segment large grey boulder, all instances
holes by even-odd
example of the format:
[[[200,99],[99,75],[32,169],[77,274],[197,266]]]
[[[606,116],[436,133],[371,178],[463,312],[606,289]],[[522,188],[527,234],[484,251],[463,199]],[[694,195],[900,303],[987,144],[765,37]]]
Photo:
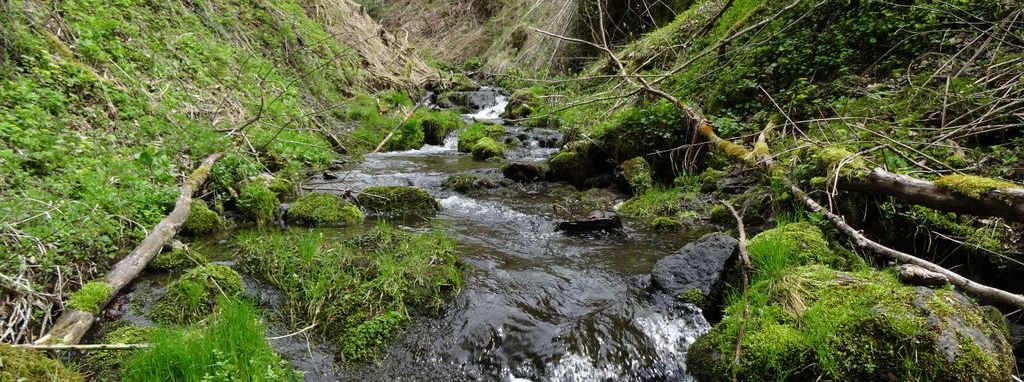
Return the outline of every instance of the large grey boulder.
[[[721,288],[728,271],[734,265],[738,251],[738,240],[721,233],[712,233],[688,244],[674,254],[661,259],[654,266],[652,272],[652,287],[656,290],[670,294],[704,309],[713,316],[709,320],[715,318],[714,307],[718,305],[718,300],[721,296]]]

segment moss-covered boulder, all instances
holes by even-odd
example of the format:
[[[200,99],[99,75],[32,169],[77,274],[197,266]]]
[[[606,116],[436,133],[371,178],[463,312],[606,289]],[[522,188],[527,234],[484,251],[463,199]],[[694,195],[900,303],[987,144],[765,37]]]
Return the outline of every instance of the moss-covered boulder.
[[[748,250],[752,264],[759,276],[768,277],[776,277],[792,267],[801,265],[822,264],[838,269],[849,270],[865,266],[864,261],[854,254],[844,251],[838,253],[832,250],[819,228],[808,222],[797,222],[783,225],[763,232],[753,237],[748,244]]]
[[[490,138],[496,142],[500,139],[505,132],[504,128],[500,125],[483,122],[477,122],[459,132],[458,151],[461,152],[470,153],[479,141],[484,138]]]
[[[413,187],[397,186],[380,186],[363,189],[357,197],[357,203],[366,211],[371,214],[394,216],[412,216],[431,217],[441,210],[441,205],[428,193],[422,189]]]
[[[118,382],[122,380],[122,368],[133,351],[113,350],[111,351],[92,351],[85,354],[82,364],[83,370],[89,372],[91,381],[100,382]],[[101,344],[139,344],[149,342],[154,331],[154,327],[140,327],[125,321],[119,321],[118,326],[102,337]]]
[[[752,285],[745,298],[734,298],[727,308],[725,318],[690,348],[687,359],[687,368],[700,382],[736,381],[784,380],[789,381],[991,381],[1004,380],[1013,372],[1013,355],[1008,341],[1006,324],[998,314],[992,315],[969,299],[955,292],[901,285],[892,274],[870,270],[851,272],[837,271],[821,265],[796,267],[776,279],[760,279]],[[744,324],[741,359],[737,366],[733,361],[740,326]],[[748,319],[743,319],[744,303],[750,303]]]
[[[204,318],[212,312],[218,298],[222,296],[231,297],[239,295],[243,290],[241,276],[234,270],[226,266],[217,264],[207,264],[188,271],[170,284],[159,298],[148,316],[156,322],[161,324],[182,325],[194,323]]]
[[[653,171],[649,163],[642,157],[637,157],[626,161],[621,164],[621,168],[622,176],[630,191],[635,195],[639,195],[644,193],[653,188]]]
[[[239,193],[238,202],[238,208],[247,218],[251,219],[260,225],[267,224],[275,220],[277,206],[279,205],[276,194],[265,185],[257,182],[253,182],[245,185]]]
[[[439,145],[443,144],[445,139],[451,132],[456,131],[466,126],[466,123],[459,114],[453,111],[439,111],[426,110],[416,113],[410,123],[418,123],[424,134],[424,143],[432,145]]]
[[[658,217],[651,220],[650,227],[655,230],[661,232],[674,232],[683,230],[684,226],[680,220],[668,217]]]
[[[224,221],[217,212],[211,210],[203,200],[194,200],[191,205],[189,216],[182,227],[182,231],[187,234],[196,235],[202,235],[212,233],[221,230],[224,226]]]
[[[578,186],[583,185],[592,174],[592,168],[588,159],[585,155],[571,151],[562,151],[549,159],[548,163],[550,170],[550,175],[553,180],[563,180]]]
[[[167,271],[185,269],[200,265],[207,263],[208,259],[201,253],[197,251],[193,251],[186,247],[173,248],[162,252],[147,265],[147,269],[159,271]]]
[[[471,153],[474,159],[478,161],[483,161],[493,159],[500,159],[505,157],[505,146],[502,144],[489,137],[485,137],[478,140],[476,144],[472,148]]]
[[[472,174],[457,174],[449,177],[442,181],[442,188],[448,190],[458,192],[463,194],[478,190],[498,188],[504,186],[503,182],[488,177]]]
[[[510,98],[509,103],[501,117],[508,119],[522,119],[530,116],[533,112],[535,107],[540,104],[538,97],[529,89],[522,89],[514,92]]]
[[[287,212],[287,218],[290,223],[309,226],[333,226],[353,224],[361,222],[366,218],[359,208],[340,197],[334,194],[322,193],[310,193],[299,198],[292,203]]]
[[[60,361],[50,358],[40,351],[13,347],[8,344],[0,343],[0,381],[33,382],[51,382],[55,381],[68,382],[79,382],[84,381],[83,376],[64,367]]]

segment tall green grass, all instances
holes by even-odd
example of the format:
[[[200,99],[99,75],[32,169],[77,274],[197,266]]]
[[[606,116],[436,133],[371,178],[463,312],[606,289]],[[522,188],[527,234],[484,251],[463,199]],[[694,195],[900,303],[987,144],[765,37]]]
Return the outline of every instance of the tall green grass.
[[[157,329],[153,335],[150,347],[135,354],[127,363],[123,372],[123,381],[128,382],[150,382],[154,381],[181,382],[247,381],[258,382],[296,381],[301,379],[280,356],[271,349],[264,337],[264,331],[255,307],[251,303],[238,300],[223,300],[218,304],[222,307],[210,326],[178,329]]]

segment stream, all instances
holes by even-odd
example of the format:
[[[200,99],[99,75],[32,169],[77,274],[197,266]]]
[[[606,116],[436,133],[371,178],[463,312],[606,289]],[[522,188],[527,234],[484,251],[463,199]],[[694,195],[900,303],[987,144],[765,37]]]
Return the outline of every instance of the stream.
[[[548,193],[551,184],[522,184],[467,196],[443,190],[440,182],[452,175],[468,173],[501,178],[500,163],[473,161],[469,155],[457,152],[457,138],[451,136],[443,146],[427,146],[417,150],[369,155],[355,171],[335,174],[345,180],[314,182],[317,187],[357,190],[376,185],[400,185],[424,188],[442,202],[443,210],[431,224],[439,225],[455,236],[461,258],[470,265],[464,288],[440,317],[417,317],[409,328],[399,335],[377,363],[343,370],[343,379],[368,381],[423,380],[588,381],[689,381],[684,364],[686,348],[710,327],[697,310],[655,301],[647,290],[652,264],[697,237],[693,234],[662,234],[627,222],[621,233],[570,236],[554,231],[558,217],[551,206],[558,201]],[[555,131],[506,125],[507,142],[516,139],[523,143],[508,153],[509,161],[542,161],[557,151],[557,143],[549,144]],[[497,122],[509,100],[500,94],[493,104],[465,118]]]
[[[423,230],[438,226],[454,236],[460,256],[468,266],[464,286],[440,315],[413,317],[411,325],[395,337],[376,363],[340,367],[334,362],[336,349],[315,342],[307,335],[282,336],[295,331],[267,312],[268,335],[271,345],[298,370],[304,371],[306,381],[691,381],[685,370],[686,349],[710,327],[697,308],[663,298],[654,298],[648,288],[653,263],[700,236],[701,232],[657,233],[636,222],[626,221],[620,232],[570,236],[554,230],[557,222],[565,217],[556,214],[552,206],[561,201],[554,191],[572,188],[548,183],[515,184],[465,195],[442,189],[442,181],[452,175],[469,173],[500,180],[502,163],[474,161],[469,154],[458,153],[456,133],[442,144],[409,151],[372,154],[353,168],[311,178],[308,185],[322,190],[357,190],[380,185],[416,186],[425,189],[441,202],[443,209],[432,221],[392,221],[408,229]],[[497,90],[485,88],[493,97],[488,106],[463,118],[504,124],[507,142],[515,143],[507,154],[508,161],[542,161],[558,151],[559,132],[506,125],[499,117],[509,100]],[[171,275],[149,272],[134,285],[128,299],[140,302],[141,310],[129,309],[122,318],[145,326],[153,324],[140,314],[161,294]],[[268,285],[244,275],[246,294],[254,297],[269,313],[282,306],[285,297]],[[199,244],[211,259],[231,266],[230,237],[220,237]],[[340,235],[354,234],[365,227],[346,227]],[[602,191],[620,200],[626,196]],[[369,218],[366,227],[376,224]]]

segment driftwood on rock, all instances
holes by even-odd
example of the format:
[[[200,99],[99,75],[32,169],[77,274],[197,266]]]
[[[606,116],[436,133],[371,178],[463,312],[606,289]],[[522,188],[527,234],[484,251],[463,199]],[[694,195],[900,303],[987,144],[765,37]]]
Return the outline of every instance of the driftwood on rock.
[[[994,190],[982,193],[977,199],[938,186],[932,182],[915,178],[910,176],[892,173],[881,169],[877,169],[855,176],[845,176],[840,179],[839,186],[844,190],[864,192],[892,196],[910,203],[934,209],[971,215],[1000,217],[1009,220],[1024,223],[1024,189],[1012,188]]]
[[[205,182],[213,165],[222,155],[218,153],[208,156],[202,163],[184,182],[174,208],[166,217],[157,224],[146,238],[124,258],[114,265],[103,280],[111,287],[112,293],[100,306],[105,306],[123,288],[136,278],[149,263],[177,233],[189,216],[194,191]],[[91,326],[96,317],[93,313],[69,308],[58,319],[48,333],[34,343],[39,344],[54,343],[68,345],[77,344]]]

